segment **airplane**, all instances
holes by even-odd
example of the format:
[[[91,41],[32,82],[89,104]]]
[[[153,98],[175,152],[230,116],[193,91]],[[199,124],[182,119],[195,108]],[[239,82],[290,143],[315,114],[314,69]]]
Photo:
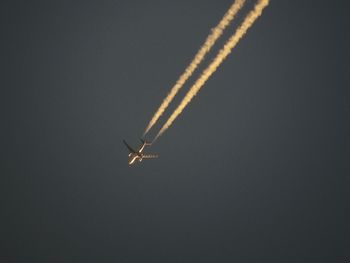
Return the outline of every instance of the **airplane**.
[[[142,152],[146,146],[150,146],[152,144],[150,143],[145,141],[141,139],[140,139],[142,143],[139,149],[136,151],[128,145],[126,141],[124,139],[123,142],[128,149],[129,151],[129,157],[128,164],[131,165],[136,161],[138,160],[140,163],[143,159],[147,159],[158,158],[158,155],[150,154],[146,154],[142,153]]]

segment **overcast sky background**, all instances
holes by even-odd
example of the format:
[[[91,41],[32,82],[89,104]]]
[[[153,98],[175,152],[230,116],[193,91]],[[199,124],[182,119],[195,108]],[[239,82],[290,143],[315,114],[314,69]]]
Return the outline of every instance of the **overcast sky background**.
[[[346,262],[350,261],[349,242],[350,107],[349,26],[349,1],[301,1],[273,0],[242,41],[172,126],[148,151],[160,154],[160,159],[147,161],[130,168],[127,164],[127,151],[122,143],[123,138],[136,148],[138,140],[155,110],[192,58],[212,27],[216,25],[233,0],[203,0],[147,1],[135,0],[91,1],[7,1],[1,9],[4,48],[3,85],[7,91],[3,105],[5,133],[3,137],[5,148],[2,170],[1,240],[0,262]],[[242,19],[241,14],[212,51],[214,55]],[[249,1],[243,15],[254,5]],[[159,125],[149,134],[151,139]],[[183,89],[176,102],[186,93]]]

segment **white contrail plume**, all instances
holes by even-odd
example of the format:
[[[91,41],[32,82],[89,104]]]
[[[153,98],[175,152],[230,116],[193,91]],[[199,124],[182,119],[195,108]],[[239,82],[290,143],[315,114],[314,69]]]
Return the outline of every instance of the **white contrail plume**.
[[[209,78],[217,69],[227,56],[231,53],[232,49],[236,46],[240,39],[244,36],[247,31],[253,24],[257,18],[261,15],[264,8],[269,4],[269,0],[259,0],[252,11],[250,11],[236,31],[230,38],[211,63],[204,71],[188,92],[179,105],[168,119],[155,138],[154,141],[168,129],[176,118],[177,118],[192,99],[194,97]]]
[[[144,135],[150,130],[160,117],[169,105],[175,96],[195,70],[202,61],[218,39],[223,33],[225,29],[231,22],[234,18],[238,12],[243,6],[246,0],[236,0],[231,6],[217,26],[213,28],[210,34],[207,38],[205,42],[199,50],[195,56],[190,64],[179,78],[167,96],[157,110],[145,130]]]

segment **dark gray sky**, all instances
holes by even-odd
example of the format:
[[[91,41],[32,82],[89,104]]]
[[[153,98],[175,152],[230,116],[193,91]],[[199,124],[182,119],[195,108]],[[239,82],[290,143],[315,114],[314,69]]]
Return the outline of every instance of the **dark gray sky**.
[[[181,116],[150,150],[160,154],[159,160],[144,162],[130,169],[127,164],[127,152],[122,143],[123,137],[135,146],[151,116],[205,39],[210,29],[217,23],[233,0],[189,0],[167,1],[115,0],[109,1],[10,1],[1,8],[4,47],[3,86],[8,92],[2,107],[5,114],[5,155],[2,167],[2,193],[1,262],[323,262],[346,262],[350,261],[349,242],[349,193],[350,155],[349,28],[348,1],[301,1],[273,0],[260,18]],[[234,30],[234,26],[241,20],[241,15],[215,48],[213,55]],[[184,90],[176,101],[184,95]]]

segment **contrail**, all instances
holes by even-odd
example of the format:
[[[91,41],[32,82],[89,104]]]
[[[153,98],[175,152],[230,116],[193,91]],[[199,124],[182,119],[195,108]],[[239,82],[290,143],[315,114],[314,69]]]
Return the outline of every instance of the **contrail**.
[[[209,78],[217,69],[227,56],[231,53],[232,49],[236,46],[240,39],[244,36],[247,31],[253,24],[257,18],[261,15],[264,8],[269,4],[269,0],[259,0],[252,11],[250,11],[242,23],[236,31],[230,38],[211,63],[203,72],[201,76],[198,79],[193,85],[181,102],[158,133],[154,140],[154,141],[168,129],[176,118],[177,118],[192,99],[198,92],[205,83]]]
[[[198,66],[203,60],[205,56],[210,50],[213,46],[217,40],[222,34],[225,29],[230,23],[238,12],[243,6],[246,0],[236,0],[231,6],[217,26],[213,28],[210,34],[207,38],[205,42],[199,50],[195,56],[190,64],[179,78],[167,96],[157,110],[145,130],[143,136],[150,130],[160,117],[171,102],[175,96],[182,87],[187,80],[193,73]]]

